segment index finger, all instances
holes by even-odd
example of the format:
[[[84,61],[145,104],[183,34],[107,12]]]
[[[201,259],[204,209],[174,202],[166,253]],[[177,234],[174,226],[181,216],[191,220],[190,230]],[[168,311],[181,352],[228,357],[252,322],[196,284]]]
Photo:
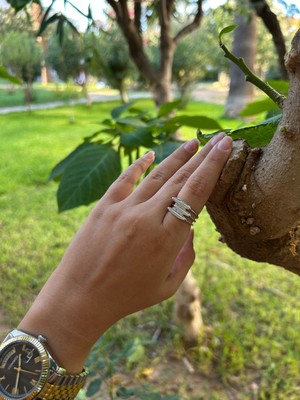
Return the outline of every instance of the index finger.
[[[231,152],[232,146],[232,139],[226,136],[214,147],[196,170],[192,174],[179,192],[180,193],[174,195],[185,202],[193,208],[197,214],[199,214],[213,191],[221,173],[223,168],[225,165]],[[174,229],[174,224],[186,225],[189,228],[188,224],[183,220],[177,218],[169,212],[167,212],[163,222],[166,227],[170,223]],[[172,202],[170,198],[170,206]]]

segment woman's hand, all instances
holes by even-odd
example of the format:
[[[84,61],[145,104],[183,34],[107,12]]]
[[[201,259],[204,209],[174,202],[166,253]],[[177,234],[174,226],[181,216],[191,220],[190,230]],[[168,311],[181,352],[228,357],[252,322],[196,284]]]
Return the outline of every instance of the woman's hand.
[[[231,139],[221,134],[206,145],[196,156],[199,141],[195,140],[186,143],[158,166],[134,189],[135,185],[154,160],[153,152],[148,153],[129,167],[114,183],[92,211],[84,224],[73,239],[60,264],[48,281],[21,323],[19,328],[32,334],[44,334],[58,360],[70,372],[79,372],[91,347],[103,332],[119,319],[129,314],[162,301],[174,294],[186,275],[194,260],[193,233],[189,224],[177,218],[167,210],[173,204],[172,197],[176,196],[190,204],[197,213],[201,211],[212,192],[231,151]]]

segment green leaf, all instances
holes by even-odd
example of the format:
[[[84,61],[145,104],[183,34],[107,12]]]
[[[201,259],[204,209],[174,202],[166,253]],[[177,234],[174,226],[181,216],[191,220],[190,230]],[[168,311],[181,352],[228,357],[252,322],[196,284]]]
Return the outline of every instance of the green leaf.
[[[279,123],[281,118],[281,114],[268,119],[257,125],[238,129],[232,131],[227,129],[222,131],[228,134],[233,140],[242,139],[246,140],[251,147],[262,147],[267,145],[271,141]],[[201,144],[202,145],[206,144],[209,140],[221,131],[219,131],[209,134],[203,134],[200,132],[197,133],[197,136]]]
[[[230,136],[231,136],[233,140],[242,139],[246,140],[251,147],[262,147],[267,145],[271,141],[279,123],[282,115],[278,115],[274,117],[264,121],[256,126],[252,126],[235,130],[231,132]]]
[[[219,123],[215,120],[211,118],[209,118],[205,116],[197,116],[181,115],[171,118],[169,121],[170,124],[175,123],[179,124],[181,127],[182,125],[201,129],[222,129],[222,128]]]
[[[118,398],[127,399],[131,397],[136,395],[138,391],[136,390],[138,389],[127,389],[124,387],[122,387],[117,390],[116,395]]]
[[[261,113],[270,111],[278,108],[274,102],[269,98],[265,98],[265,99],[248,103],[246,107],[241,111],[240,116],[249,116],[256,115]]]
[[[267,83],[277,91],[281,93],[286,95],[288,93],[289,87],[289,81],[283,80],[272,80]]]
[[[58,163],[52,170],[49,178],[48,181],[54,180],[55,181],[59,181],[61,178],[67,166],[73,159],[75,157],[81,152],[92,145],[91,143],[86,142],[80,145],[65,158]]]
[[[58,189],[57,196],[59,212],[77,207],[81,205],[87,205],[103,196],[108,188],[119,175],[121,171],[121,166],[119,154],[109,145],[91,143],[87,148],[82,151],[75,157],[71,161],[66,167]]]
[[[153,146],[154,144],[152,133],[152,129],[148,127],[144,128],[143,126],[142,128],[138,128],[134,130],[129,133],[122,134],[121,137],[121,144],[125,147],[135,147],[135,148],[140,146],[149,147]]]
[[[159,111],[158,116],[161,117],[169,115],[174,109],[178,109],[181,104],[181,100],[176,100],[176,101],[164,103],[160,108]]]
[[[7,0],[8,3],[17,11],[19,11],[28,5],[31,1],[32,0]]]
[[[98,379],[93,380],[88,387],[86,394],[87,397],[91,397],[95,395],[95,394],[99,392],[102,382],[100,378],[96,378]]]
[[[135,104],[134,100],[133,102],[130,102],[115,108],[111,111],[111,115],[113,119],[117,119],[118,118],[126,111],[131,108],[133,104]]]
[[[222,29],[219,34],[219,42],[222,43],[222,39],[223,35],[231,32],[235,30],[238,26],[237,24],[233,24],[233,25],[228,26]]]
[[[21,85],[22,83],[18,78],[12,75],[2,66],[0,66],[0,78],[3,78],[15,84],[17,84]]]
[[[183,142],[179,141],[168,141],[158,146],[154,146],[152,149],[155,153],[155,164],[159,164],[161,162],[171,154],[179,147],[181,146]]]
[[[122,124],[135,127],[143,127],[147,126],[145,122],[144,122],[138,118],[136,118],[128,116],[129,117],[117,118],[116,117],[116,122]]]
[[[141,361],[145,356],[145,347],[142,343],[140,339],[137,337],[138,338],[134,338],[132,345],[128,352],[126,364],[128,368],[131,368],[132,364],[135,364]]]

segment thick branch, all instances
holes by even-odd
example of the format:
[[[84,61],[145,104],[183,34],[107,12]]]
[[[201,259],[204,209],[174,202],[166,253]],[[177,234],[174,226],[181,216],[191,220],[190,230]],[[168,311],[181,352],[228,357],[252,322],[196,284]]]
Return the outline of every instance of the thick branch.
[[[187,25],[182,29],[175,35],[174,40],[175,45],[184,37],[195,30],[199,27],[203,16],[203,12],[202,8],[203,0],[198,0],[197,3],[197,11],[193,20],[190,24]]]
[[[128,45],[131,57],[141,74],[149,81],[150,85],[155,83],[157,79],[155,72],[148,58],[145,53],[142,38],[140,33],[134,23],[129,16],[127,0],[122,0],[119,2],[112,0],[107,0],[107,3],[112,7],[116,14],[116,18],[118,25],[122,31]]]
[[[250,149],[244,141],[235,143],[235,150],[227,166],[224,170],[220,181],[208,204],[208,209],[224,241],[236,252],[243,256],[256,261],[263,261],[282,266],[300,275],[300,151],[300,29],[295,36],[286,63],[290,76],[291,82],[288,97],[284,103],[282,119],[278,128],[270,144],[260,149]]]
[[[165,79],[171,80],[172,68],[173,59],[174,53],[175,48],[173,40],[170,35],[170,15],[167,0],[160,0],[159,5],[159,16],[161,29],[160,40],[160,48],[161,52],[160,59],[160,73],[162,78]]]
[[[250,0],[250,2],[254,8],[257,14],[263,21],[265,26],[272,36],[278,57],[278,61],[281,75],[283,79],[288,79],[288,77],[284,62],[286,51],[285,41],[280,27],[280,24],[275,13],[273,13],[268,5],[265,0]]]

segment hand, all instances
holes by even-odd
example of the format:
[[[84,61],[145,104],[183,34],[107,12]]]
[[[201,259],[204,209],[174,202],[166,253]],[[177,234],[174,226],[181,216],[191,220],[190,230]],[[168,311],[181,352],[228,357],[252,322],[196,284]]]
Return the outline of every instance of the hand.
[[[19,392],[19,383],[20,379],[21,365],[21,354],[19,354],[18,359],[18,367],[13,369],[17,370],[17,374],[16,379],[15,386],[13,390],[14,394],[18,394]]]
[[[193,157],[199,147],[196,139],[185,144],[159,165],[133,190],[134,186],[153,161],[154,155],[150,152],[130,166],[115,182],[95,207],[71,243],[58,267],[47,282],[34,304],[26,315],[19,328],[34,334],[42,334],[47,337],[58,359],[69,372],[79,372],[91,347],[103,332],[119,319],[129,314],[162,301],[174,294],[186,275],[194,260],[193,234],[189,225],[173,216],[166,208],[172,205],[172,196],[177,196],[191,205],[196,212],[200,212],[211,194],[231,151],[231,139],[221,134],[205,146],[198,154]]]

